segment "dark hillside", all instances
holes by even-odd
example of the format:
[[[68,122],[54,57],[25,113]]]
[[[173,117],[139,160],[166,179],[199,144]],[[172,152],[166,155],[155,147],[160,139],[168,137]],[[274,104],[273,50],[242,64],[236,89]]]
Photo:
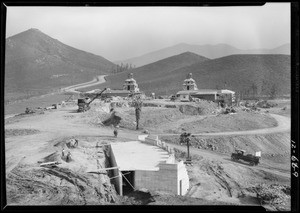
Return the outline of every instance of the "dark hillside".
[[[57,40],[52,38],[36,29],[31,29],[13,36],[6,39],[5,77],[5,86],[6,100],[17,98],[18,96],[43,94],[50,90],[66,86],[91,80],[97,75],[108,74],[112,71],[113,63],[100,56],[85,52],[66,45]]]
[[[144,66],[128,71],[107,77],[107,79],[110,83],[109,88],[120,88],[127,77],[128,73],[133,73],[134,78],[138,81],[138,84],[149,83],[147,82],[158,81],[162,78],[166,76],[172,75],[173,71],[195,63],[201,63],[208,60],[207,58],[200,56],[190,52],[186,52],[181,54],[164,59]]]
[[[290,94],[291,80],[290,74],[291,70],[290,63],[290,55],[232,55],[216,59],[207,60],[177,69],[170,72],[164,72],[154,64],[151,66],[156,70],[151,70],[152,75],[149,75],[149,70],[143,68],[141,69],[137,68],[140,72],[135,72],[134,77],[139,85],[140,89],[148,94],[152,92],[163,95],[166,94],[173,94],[182,89],[182,83],[188,73],[192,73],[199,89],[230,89],[241,93],[245,96],[259,96],[263,95],[272,96]],[[118,85],[122,85],[126,76],[119,76],[115,75],[108,78],[109,82],[105,85],[113,87]]]

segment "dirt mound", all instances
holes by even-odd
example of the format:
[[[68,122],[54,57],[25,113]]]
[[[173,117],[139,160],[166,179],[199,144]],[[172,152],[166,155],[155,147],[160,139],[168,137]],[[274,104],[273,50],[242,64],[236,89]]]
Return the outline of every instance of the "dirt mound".
[[[192,133],[211,132],[219,132],[249,130],[260,129],[264,128],[275,127],[277,124],[276,120],[272,117],[268,115],[256,113],[240,112],[236,114],[230,114],[206,117],[205,119],[200,119],[195,121],[187,122],[179,126],[181,130],[183,128],[188,130]]]
[[[256,103],[255,104],[256,107],[265,108],[269,108],[277,106],[279,104],[269,102],[266,100],[261,100]]]
[[[132,192],[131,192],[123,197],[121,203],[124,205],[146,205],[150,203],[155,201],[153,197],[150,192],[145,192],[137,190]]]
[[[28,205],[94,205],[115,203],[117,200],[117,196],[115,190],[110,184],[110,182],[107,176],[101,175],[102,178],[94,174],[81,174],[65,168],[55,168],[51,169],[43,168],[37,168],[33,169],[28,167],[26,168],[19,166],[11,171],[7,176],[7,200],[9,204]]]
[[[193,104],[179,105],[178,108],[180,112],[186,115],[203,115],[210,114],[216,111],[218,108],[216,103],[205,101],[201,101]]]
[[[141,129],[145,129],[144,128],[148,129],[155,128],[161,124],[176,121],[177,119],[185,117],[185,115],[179,112],[179,110],[175,108],[150,107],[143,107],[142,109],[140,121],[140,125]],[[122,111],[119,112],[119,114],[122,119],[120,123],[120,127],[124,127],[123,128],[135,130],[136,127],[135,112],[134,108],[129,108],[129,109]]]
[[[112,126],[110,125],[116,126],[120,124],[120,122],[122,119],[118,114],[117,116],[116,112],[113,112],[110,117],[102,122],[103,124],[107,126]]]
[[[279,211],[290,211],[290,204],[291,200],[290,191],[291,190],[290,186],[283,185],[277,184],[261,184],[255,187],[257,194],[257,196],[260,201],[263,205],[267,205],[272,207]]]
[[[110,118],[111,114],[110,114],[108,109],[106,108],[108,107],[100,108],[102,107],[95,108],[97,107],[94,107],[92,108],[86,112],[81,114],[80,117],[80,122],[82,123],[86,123],[90,125],[95,126],[102,125],[102,122]]]
[[[156,103],[143,103],[143,107],[160,107],[163,105]]]
[[[39,163],[52,162],[56,161],[59,162],[61,161],[61,157],[60,152],[59,154],[57,150],[56,152],[54,152],[51,154],[45,157],[40,161],[39,162]]]

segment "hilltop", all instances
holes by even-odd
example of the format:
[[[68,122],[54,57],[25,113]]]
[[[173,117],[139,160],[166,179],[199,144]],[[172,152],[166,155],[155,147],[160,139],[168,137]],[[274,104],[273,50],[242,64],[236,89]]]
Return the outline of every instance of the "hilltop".
[[[276,95],[290,94],[290,74],[291,70],[290,63],[290,55],[232,55],[216,59],[205,60],[170,71],[166,71],[160,68],[162,61],[169,61],[170,58],[138,68],[132,71],[134,73],[134,77],[139,85],[140,89],[148,94],[152,92],[162,95],[175,93],[182,89],[182,83],[188,73],[193,73],[193,77],[197,84],[199,89],[221,89],[225,87],[234,91],[243,93],[245,95],[269,95],[272,93]],[[112,88],[122,85],[126,77],[124,72],[122,75],[113,75],[108,77],[108,83],[102,86],[108,86]]]
[[[189,51],[202,56],[209,58],[214,59],[235,54],[290,54],[290,44],[285,44],[280,46],[273,49],[253,49],[245,50],[239,49],[227,44],[205,45],[197,45],[182,43],[155,51],[136,57],[124,60],[115,61],[115,63],[126,63],[134,65],[138,67],[147,64],[152,63],[159,60]]]
[[[6,99],[16,98],[17,96],[32,95],[36,95],[42,93],[46,93],[51,90],[62,87],[91,80],[98,75],[110,73],[114,64],[105,58],[83,51],[71,47],[49,36],[37,29],[31,29],[10,37],[6,39],[5,80]]]

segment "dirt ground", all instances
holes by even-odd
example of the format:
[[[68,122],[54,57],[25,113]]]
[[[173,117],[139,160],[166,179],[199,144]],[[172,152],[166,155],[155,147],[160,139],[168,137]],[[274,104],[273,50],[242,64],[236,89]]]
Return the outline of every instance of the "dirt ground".
[[[171,133],[178,134],[184,131],[188,131],[194,134],[199,133],[225,132],[236,131],[252,130],[268,128],[277,126],[277,121],[267,113],[251,112],[238,111],[237,113],[231,114],[208,114],[196,111],[196,113],[193,107],[189,108],[185,108],[185,112],[181,112],[179,108],[154,107],[148,106],[150,107],[143,107],[140,122],[141,129],[147,130],[154,134]],[[122,118],[119,126],[130,130],[135,130],[136,126],[135,111],[132,107],[115,107],[116,115]],[[87,121],[96,125],[100,123],[105,117],[109,118],[109,113],[104,111],[95,113],[95,119]],[[218,107],[213,109],[217,111]]]
[[[186,205],[220,205],[225,204],[232,205],[262,205],[272,210],[290,210],[288,190],[290,183],[289,149],[290,144],[289,131],[278,128],[276,133],[247,135],[247,131],[263,128],[267,130],[280,124],[277,119],[268,114],[284,111],[284,119],[290,119],[288,112],[279,108],[266,113],[237,112],[237,114],[217,116],[213,113],[194,115],[180,112],[177,108],[151,107],[142,107],[141,128],[138,132],[134,130],[135,126],[134,110],[130,108],[116,108],[116,115],[121,117],[119,133],[118,138],[113,137],[113,130],[111,126],[104,125],[103,121],[110,119],[109,104],[95,102],[90,111],[83,113],[76,113],[77,105],[47,111],[43,114],[35,114],[11,117],[5,120],[5,142],[6,164],[7,190],[8,204],[13,205],[27,204],[32,205],[61,205],[130,204],[169,205],[179,204]],[[182,129],[220,134],[213,136],[196,136],[192,138],[191,152],[193,159],[193,165],[188,167],[191,188],[186,196],[167,195],[162,192],[155,192],[150,196],[137,192],[126,197],[117,196],[107,174],[97,174],[91,173],[99,168],[108,166],[105,156],[105,145],[117,141],[127,141],[136,140],[138,135],[146,129],[153,133],[161,134],[160,138],[164,140],[182,153],[179,158],[185,159],[187,147],[178,145],[178,135],[166,135],[173,129],[180,133]],[[246,162],[235,162],[230,160],[230,154],[236,148],[242,148],[249,152],[262,150],[261,163],[257,166],[251,166]],[[276,202],[262,203],[257,197],[264,185],[270,186],[276,184],[283,186],[286,193],[278,195],[283,200]],[[60,162],[55,168],[39,167],[40,163],[55,161]],[[67,162],[61,157],[63,149],[71,153],[72,161]],[[71,139],[78,139],[79,145],[75,148],[69,148],[66,143]],[[242,131],[246,133],[242,135],[230,135],[230,131]],[[222,132],[228,132],[225,137]],[[210,124],[208,127],[206,121]]]

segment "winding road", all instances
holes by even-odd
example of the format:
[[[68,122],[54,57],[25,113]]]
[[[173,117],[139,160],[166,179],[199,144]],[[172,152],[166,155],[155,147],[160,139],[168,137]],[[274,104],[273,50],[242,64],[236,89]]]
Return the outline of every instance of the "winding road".
[[[252,130],[238,131],[222,132],[202,133],[194,134],[192,135],[203,136],[222,136],[241,135],[248,135],[267,134],[282,132],[285,132],[290,131],[291,127],[291,122],[290,118],[283,116],[269,113],[269,115],[273,117],[277,122],[277,126],[275,127],[260,129]],[[172,134],[162,133],[156,135],[163,136],[170,136],[181,135],[179,134]]]
[[[100,75],[96,77],[91,81],[79,84],[78,84],[63,88],[62,90],[67,93],[71,93],[76,94],[82,93],[76,90],[83,88],[88,87],[89,87],[101,84],[105,82],[106,82],[105,77],[108,75]]]

